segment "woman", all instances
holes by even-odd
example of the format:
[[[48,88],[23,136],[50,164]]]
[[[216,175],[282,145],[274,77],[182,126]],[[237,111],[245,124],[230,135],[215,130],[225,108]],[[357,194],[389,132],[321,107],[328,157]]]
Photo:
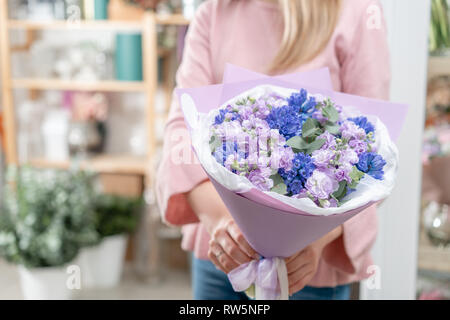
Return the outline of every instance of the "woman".
[[[390,79],[385,27],[379,2],[366,0],[209,0],[200,6],[187,34],[183,59],[177,74],[177,82],[179,87],[193,87],[221,83],[225,63],[229,62],[262,73],[276,74],[296,72],[323,67],[329,68],[335,90],[374,98],[387,99]],[[244,293],[235,293],[225,275],[239,265],[259,257],[248,244],[203,170],[191,153],[190,143],[181,111],[174,97],[165,134],[163,156],[157,176],[157,196],[165,221],[174,225],[183,225],[183,249],[193,251],[193,290],[195,299],[246,299]],[[376,238],[376,209],[374,205],[286,260],[291,299],[348,299],[350,295],[350,284],[368,277],[367,268],[372,262],[369,252]]]

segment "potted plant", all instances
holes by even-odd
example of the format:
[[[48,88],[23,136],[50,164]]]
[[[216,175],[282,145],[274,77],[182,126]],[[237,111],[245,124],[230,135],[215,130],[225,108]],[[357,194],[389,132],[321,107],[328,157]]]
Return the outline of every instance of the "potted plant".
[[[83,273],[82,282],[84,287],[107,288],[115,286],[119,283],[122,273],[128,235],[136,228],[143,202],[141,198],[131,198],[102,194],[96,196],[95,203],[95,210],[96,230],[102,240],[100,244],[82,249],[78,261]]]
[[[18,265],[22,289],[25,299],[67,299],[71,297],[71,291],[67,281],[70,275],[66,273],[66,268],[76,257],[82,246],[91,245],[99,241],[99,237],[95,227],[93,209],[91,176],[82,172],[51,170],[40,170],[24,167],[19,169],[14,167],[8,169],[4,195],[4,201],[0,215],[0,256],[10,262]]]

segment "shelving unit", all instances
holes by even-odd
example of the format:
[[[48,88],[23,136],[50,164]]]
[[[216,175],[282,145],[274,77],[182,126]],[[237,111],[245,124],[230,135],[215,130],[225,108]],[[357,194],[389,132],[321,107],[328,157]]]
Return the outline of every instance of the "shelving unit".
[[[445,273],[450,273],[450,249],[433,246],[428,239],[425,233],[422,231],[420,235],[419,243],[418,258],[418,265],[419,269],[424,270]]]
[[[104,154],[86,160],[82,160],[78,163],[71,164],[69,161],[52,161],[42,158],[31,159],[29,163],[34,167],[43,168],[48,168],[67,169],[72,165],[78,165],[81,169],[105,173],[127,174],[138,175],[146,175],[148,170],[146,157],[133,156],[127,155],[112,155]]]
[[[156,146],[154,131],[155,125],[154,99],[157,86],[157,57],[167,55],[166,50],[158,48],[156,25],[188,25],[189,21],[180,14],[162,15],[146,11],[141,22],[108,20],[70,21],[37,21],[9,20],[7,14],[7,1],[0,1],[0,36],[1,60],[0,65],[3,87],[4,124],[6,136],[6,160],[8,164],[19,164],[16,142],[15,111],[12,90],[17,89],[26,89],[31,91],[42,90],[63,90],[86,91],[115,92],[141,92],[147,95],[146,117],[147,121],[148,153],[147,157],[138,157],[123,155],[101,155],[82,162],[81,167],[101,172],[115,173],[129,173],[147,175],[146,179],[148,184],[151,177],[149,175]],[[15,79],[11,77],[10,54],[12,50],[28,50],[34,39],[34,32],[44,30],[75,31],[90,31],[94,30],[117,31],[133,30],[142,32],[143,68],[143,82],[109,81],[81,82],[77,81],[57,79],[23,78]],[[9,30],[25,30],[27,34],[27,39],[24,45],[12,48],[10,45]],[[34,159],[29,161],[31,165],[40,167],[69,168],[69,162],[56,162],[43,159]]]
[[[145,92],[147,89],[144,82],[116,81],[95,81],[91,82],[87,81],[78,81],[55,79],[29,78],[23,78],[19,79],[11,79],[11,85],[13,89],[19,89],[21,88],[33,90],[62,90],[85,91],[119,92]]]
[[[450,56],[430,56],[428,62],[428,71],[427,76],[428,80],[436,76],[446,75],[450,75]]]

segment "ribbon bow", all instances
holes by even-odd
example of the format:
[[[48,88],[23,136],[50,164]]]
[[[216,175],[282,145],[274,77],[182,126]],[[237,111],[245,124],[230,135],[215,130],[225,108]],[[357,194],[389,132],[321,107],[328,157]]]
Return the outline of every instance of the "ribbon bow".
[[[287,271],[284,259],[278,258],[264,258],[260,260],[253,260],[234,269],[227,275],[232,285],[233,289],[237,292],[241,292],[247,290],[253,284],[255,284],[255,300],[288,300],[288,286]]]

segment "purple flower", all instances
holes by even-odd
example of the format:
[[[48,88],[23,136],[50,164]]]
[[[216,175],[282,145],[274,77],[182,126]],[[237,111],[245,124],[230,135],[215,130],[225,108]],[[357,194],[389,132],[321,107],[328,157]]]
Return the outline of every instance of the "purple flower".
[[[337,190],[339,186],[338,182],[333,174],[329,171],[315,170],[311,176],[307,180],[305,186],[312,196],[317,199],[328,199],[332,193]]]
[[[350,121],[344,121],[341,125],[340,129],[342,138],[349,140],[354,139],[362,140],[366,138],[366,134],[364,130],[356,125],[354,122]]]
[[[357,153],[352,149],[348,148],[341,151],[340,152],[340,157],[339,162],[344,163],[342,164],[347,164],[349,163],[353,165],[359,161]]]
[[[327,132],[325,132],[317,137],[316,139],[321,139],[325,140],[325,142],[322,146],[321,149],[335,149],[336,147],[336,139],[333,135],[326,131]]]
[[[350,183],[351,183],[351,179],[349,175],[352,170],[352,166],[347,164],[344,164],[340,166],[335,170],[335,176],[336,178],[339,182],[344,180]]]
[[[228,112],[224,109],[220,109],[219,112],[219,113],[215,118],[214,124],[217,125],[222,124],[225,119],[225,114]]]
[[[272,179],[269,178],[271,173],[271,172],[270,168],[261,168],[263,169],[258,169],[251,171],[247,177],[253,185],[254,185],[259,189],[264,191],[268,191],[273,187],[273,183]]]
[[[372,152],[367,152],[359,155],[359,161],[356,166],[361,171],[370,175],[376,179],[381,180],[383,179],[384,173],[383,169],[386,163],[382,156],[376,153]]]
[[[278,129],[279,131],[287,140],[296,135],[301,135],[302,124],[306,121],[307,117],[304,115],[299,113],[295,106],[284,106],[277,108],[272,108],[271,113],[267,116],[266,120],[269,125],[271,129]]]
[[[255,106],[254,107],[254,112],[255,116],[261,119],[264,119],[269,115],[270,111],[269,107],[267,106],[267,102],[263,99],[258,99]]]
[[[294,195],[299,193],[304,188],[304,184],[306,180],[311,176],[316,167],[315,166],[310,156],[306,154],[300,153],[296,153],[292,161],[292,166],[291,170],[286,170],[282,168],[278,170],[279,175],[282,177],[287,187],[287,190],[290,195]]]
[[[358,156],[363,153],[367,151],[367,144],[366,142],[361,140],[354,139],[349,141],[349,146],[356,152]]]
[[[241,118],[242,119],[244,120],[249,119],[250,116],[253,115],[253,111],[251,106],[241,106],[238,112]]]
[[[315,109],[316,103],[317,105],[315,98],[313,97],[308,98],[308,95],[306,90],[302,88],[299,93],[292,93],[290,97],[287,99],[289,106],[294,107],[295,107],[296,111],[302,113],[312,113]]]
[[[327,167],[330,163],[330,162],[334,157],[334,153],[332,150],[326,149],[319,149],[321,150],[317,150],[312,153],[312,157],[314,164],[318,167]]]
[[[294,158],[294,152],[293,152],[291,147],[280,147],[271,151],[271,157],[270,164],[271,168],[277,170],[281,168],[287,171],[291,170],[293,165],[292,162]]]
[[[365,130],[366,134],[371,133],[369,132],[374,132],[375,129],[374,126],[371,122],[369,122],[367,118],[363,116],[358,117],[352,118],[347,119],[355,123],[356,125]]]

